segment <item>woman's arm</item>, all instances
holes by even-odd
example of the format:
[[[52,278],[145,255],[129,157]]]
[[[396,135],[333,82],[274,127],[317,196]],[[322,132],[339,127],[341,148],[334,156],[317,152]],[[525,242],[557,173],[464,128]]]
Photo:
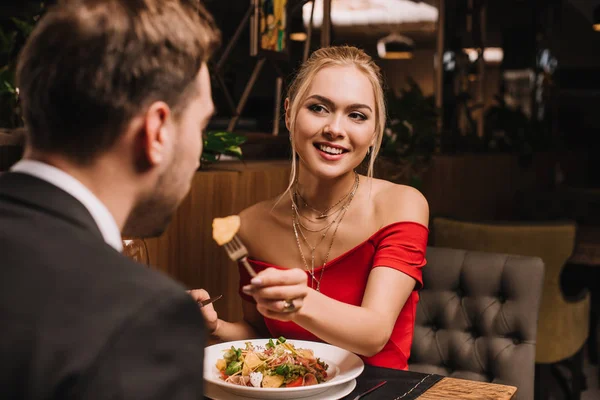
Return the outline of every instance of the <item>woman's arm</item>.
[[[281,274],[289,271],[267,270],[260,275],[264,289],[256,289],[255,298],[260,299],[258,310],[268,318],[291,320],[327,342],[364,356],[371,356],[378,353],[388,341],[399,314],[415,285],[415,280],[402,272],[387,267],[376,267],[370,273],[366,290],[361,306],[353,306],[330,298],[314,290],[309,289],[301,307],[295,313],[283,313],[281,304],[263,301],[263,299],[281,299],[277,289],[281,283]]]
[[[304,272],[295,269],[286,271],[267,269],[258,275],[260,283],[246,286],[257,302],[257,310],[266,317],[283,320],[291,320],[327,342],[365,356],[371,356],[378,353],[389,340],[398,316],[416,284],[416,279],[383,263],[374,266],[369,275],[364,296],[360,306],[353,306],[330,298],[318,292],[307,288]],[[414,189],[398,185],[394,186],[377,200],[377,207],[383,226],[398,221],[412,221],[427,226],[429,217],[428,206],[424,197]],[[284,312],[282,299],[295,299],[294,294],[301,294],[300,299],[295,301],[296,311],[289,313]],[[304,274],[304,288],[299,282]],[[293,279],[292,275],[297,275],[298,280]]]

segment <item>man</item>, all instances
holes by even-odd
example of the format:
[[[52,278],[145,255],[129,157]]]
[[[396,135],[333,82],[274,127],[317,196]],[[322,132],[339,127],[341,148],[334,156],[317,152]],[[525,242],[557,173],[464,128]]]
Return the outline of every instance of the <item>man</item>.
[[[161,274],[136,263],[122,255],[120,230],[129,235],[156,235],[163,231],[171,215],[188,191],[193,174],[198,167],[202,146],[201,134],[213,111],[206,61],[220,37],[211,17],[204,9],[181,0],[72,0],[50,9],[38,23],[22,51],[16,72],[27,132],[25,156],[10,172],[0,175],[0,399],[201,399],[205,325],[197,305],[181,286]]]

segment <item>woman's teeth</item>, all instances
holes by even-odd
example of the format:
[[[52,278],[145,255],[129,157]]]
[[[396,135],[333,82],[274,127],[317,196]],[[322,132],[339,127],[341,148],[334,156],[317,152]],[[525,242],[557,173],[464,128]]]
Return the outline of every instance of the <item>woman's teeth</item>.
[[[338,148],[335,148],[324,145],[319,145],[318,148],[322,151],[333,155],[337,155],[343,153],[343,150]]]

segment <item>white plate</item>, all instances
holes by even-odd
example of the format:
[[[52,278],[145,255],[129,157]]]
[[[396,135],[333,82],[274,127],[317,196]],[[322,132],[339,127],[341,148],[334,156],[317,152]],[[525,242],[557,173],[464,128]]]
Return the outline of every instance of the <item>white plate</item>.
[[[217,344],[206,348],[204,358],[204,380],[217,386],[221,389],[245,398],[264,399],[290,399],[307,398],[319,394],[323,395],[325,391],[353,380],[363,372],[364,362],[355,354],[340,348],[324,343],[296,340],[289,340],[296,348],[311,349],[316,357],[321,359],[329,365],[328,374],[330,379],[326,382],[317,385],[288,388],[260,388],[241,386],[225,382],[220,378],[220,374],[216,367],[216,361],[223,356],[224,352],[232,347],[239,348],[245,348],[245,343],[249,342],[256,346],[264,347],[268,341],[268,339],[243,340]]]
[[[354,379],[349,382],[331,387],[325,391],[312,396],[302,397],[302,400],[339,400],[351,393],[355,388],[358,383]],[[241,396],[233,394],[224,390],[218,386],[207,382],[205,386],[205,396],[210,399],[215,400],[256,400],[256,398]]]

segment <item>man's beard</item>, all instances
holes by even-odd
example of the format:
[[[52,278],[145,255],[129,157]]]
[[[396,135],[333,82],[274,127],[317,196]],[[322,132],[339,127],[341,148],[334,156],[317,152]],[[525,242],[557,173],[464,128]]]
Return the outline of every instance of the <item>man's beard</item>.
[[[161,176],[154,190],[135,204],[127,219],[122,232],[123,237],[133,237],[137,238],[158,237],[165,231],[169,224],[173,215],[179,204],[180,200],[174,197],[172,190],[168,190],[167,186],[173,185],[173,175],[168,173]],[[170,179],[171,185],[168,184]]]
[[[165,231],[170,222],[177,205],[168,206],[163,202],[155,198],[150,198],[137,204],[130,214],[122,231],[123,237],[139,238],[158,237]]]

